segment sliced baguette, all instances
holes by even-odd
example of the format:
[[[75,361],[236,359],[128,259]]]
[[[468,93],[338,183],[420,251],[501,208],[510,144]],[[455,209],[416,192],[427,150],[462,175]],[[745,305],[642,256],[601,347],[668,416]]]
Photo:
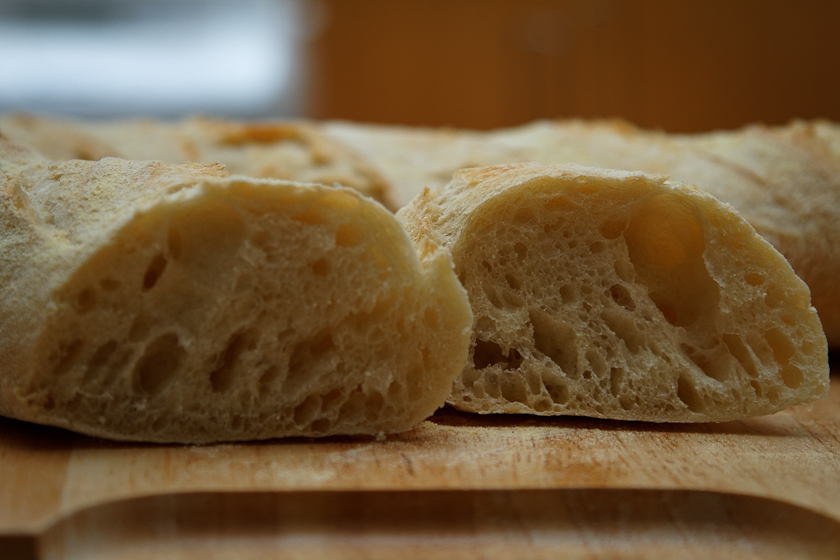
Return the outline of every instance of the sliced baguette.
[[[828,389],[827,342],[805,285],[794,273],[787,261],[729,206],[698,189],[639,172],[603,170],[570,165],[524,164],[462,170],[440,192],[426,191],[397,214],[414,238],[428,238],[452,251],[456,271],[469,296],[474,316],[470,355],[448,401],[461,410],[483,413],[528,413],[542,415],[573,415],[661,422],[723,421],[771,413],[824,396]]]
[[[387,209],[350,189],[309,184],[226,176],[222,168],[120,160],[52,162],[0,136],[0,212],[3,230],[0,245],[0,414],[118,440],[197,443],[295,436],[392,433],[408,429],[442,406],[467,354],[471,316],[466,294],[456,279],[448,253],[422,241],[419,256],[403,228]]]
[[[519,162],[572,163],[602,168],[636,170],[667,175],[673,180],[695,185],[736,208],[752,226],[787,258],[798,275],[811,287],[813,305],[818,311],[830,345],[840,348],[840,285],[835,281],[840,274],[840,173],[840,126],[824,121],[795,122],[782,127],[752,126],[738,130],[703,134],[679,135],[643,130],[621,121],[567,121],[541,121],[518,127],[487,132],[366,125],[338,122],[325,123],[324,128],[333,137],[354,147],[376,165],[396,190],[402,204],[406,204],[428,186],[434,189],[446,184],[457,169]]]

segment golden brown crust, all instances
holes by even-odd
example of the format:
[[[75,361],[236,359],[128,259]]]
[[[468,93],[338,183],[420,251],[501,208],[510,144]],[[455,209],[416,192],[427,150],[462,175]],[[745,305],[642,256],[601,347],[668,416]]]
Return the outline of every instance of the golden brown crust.
[[[389,185],[374,168],[354,150],[322,133],[316,124],[299,121],[242,122],[196,117],[173,122],[149,120],[95,121],[70,121],[24,114],[0,115],[0,128],[13,140],[28,145],[54,160],[76,159],[95,160],[108,156],[144,161],[156,160],[178,164],[192,162],[224,164],[229,173],[261,178],[274,178],[319,183],[329,186],[336,184],[351,187],[381,203],[393,211],[396,207]]]

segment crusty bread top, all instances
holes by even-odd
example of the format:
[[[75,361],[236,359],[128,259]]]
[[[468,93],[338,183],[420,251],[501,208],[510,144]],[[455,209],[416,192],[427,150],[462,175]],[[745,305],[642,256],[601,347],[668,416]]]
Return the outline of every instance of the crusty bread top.
[[[202,442],[296,436],[391,433],[408,429],[442,405],[467,353],[471,315],[465,292],[455,277],[448,253],[421,239],[417,252],[403,228],[386,208],[348,188],[223,175],[219,166],[176,165],[105,158],[97,162],[74,160],[53,163],[0,137],[0,276],[0,414],[115,439],[167,442]]]
[[[168,163],[222,163],[230,174],[240,174],[258,178],[275,178],[332,185],[336,183],[353,188],[395,211],[396,205],[389,185],[371,165],[353,149],[321,133],[317,124],[301,121],[242,122],[196,117],[170,122],[148,119],[101,121],[78,121],[25,114],[0,114],[0,130],[13,140],[33,148],[53,160],[82,159],[95,161],[108,156],[143,161],[162,161]]]
[[[462,170],[439,192],[427,190],[397,214],[413,237],[427,237],[451,250],[459,278],[467,290],[474,313],[471,355],[449,399],[457,408],[484,413],[572,414],[647,421],[720,421],[769,413],[823,396],[828,388],[827,345],[806,286],[793,272],[787,261],[730,207],[698,189],[639,172],[614,171],[569,165],[523,164]]]
[[[840,286],[835,280],[840,274],[840,229],[833,225],[840,221],[840,126],[824,121],[796,121],[784,127],[752,126],[734,131],[680,135],[643,130],[619,120],[607,121],[540,121],[517,127],[486,132],[329,123],[324,128],[337,138],[356,147],[381,168],[384,176],[393,183],[403,205],[407,203],[427,186],[437,189],[447,183],[452,173],[461,168],[520,162],[573,163],[602,168],[636,170],[669,176],[673,180],[697,186],[733,206],[788,259],[797,273],[808,285],[831,346],[840,346]]]

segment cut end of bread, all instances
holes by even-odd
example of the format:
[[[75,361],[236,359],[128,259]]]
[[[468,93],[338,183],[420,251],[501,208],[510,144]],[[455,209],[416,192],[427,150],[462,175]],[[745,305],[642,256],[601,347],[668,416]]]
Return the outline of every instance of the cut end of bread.
[[[404,230],[387,210],[348,189],[234,178],[202,181],[184,187],[141,210],[90,255],[50,296],[54,310],[39,335],[30,372],[17,391],[35,420],[115,439],[194,443],[279,437],[393,433],[409,428],[442,406],[467,352],[471,317],[466,295],[454,275],[448,254],[439,250],[421,262]]]
[[[575,415],[661,422],[721,421],[770,413],[823,396],[828,388],[827,345],[806,286],[796,277],[787,262],[732,209],[696,189],[644,174],[536,164],[465,170],[432,199],[419,199],[400,213],[411,233],[431,229],[452,251],[458,276],[468,292],[475,318],[469,359],[449,401],[462,410],[484,413],[530,413],[544,415]]]

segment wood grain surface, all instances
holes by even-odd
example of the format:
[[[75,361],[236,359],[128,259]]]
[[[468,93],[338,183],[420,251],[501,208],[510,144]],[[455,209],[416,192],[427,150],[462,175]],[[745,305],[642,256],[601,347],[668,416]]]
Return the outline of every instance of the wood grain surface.
[[[413,430],[381,441],[363,437],[276,440],[265,442],[195,446],[124,444],[95,439],[51,428],[0,418],[0,558],[93,558],[264,558],[271,555],[295,558],[500,558],[524,554],[528,557],[621,558],[737,558],[839,558],[840,552],[840,373],[835,366],[829,397],[772,416],[718,424],[661,425],[574,418],[469,415],[445,408]]]

